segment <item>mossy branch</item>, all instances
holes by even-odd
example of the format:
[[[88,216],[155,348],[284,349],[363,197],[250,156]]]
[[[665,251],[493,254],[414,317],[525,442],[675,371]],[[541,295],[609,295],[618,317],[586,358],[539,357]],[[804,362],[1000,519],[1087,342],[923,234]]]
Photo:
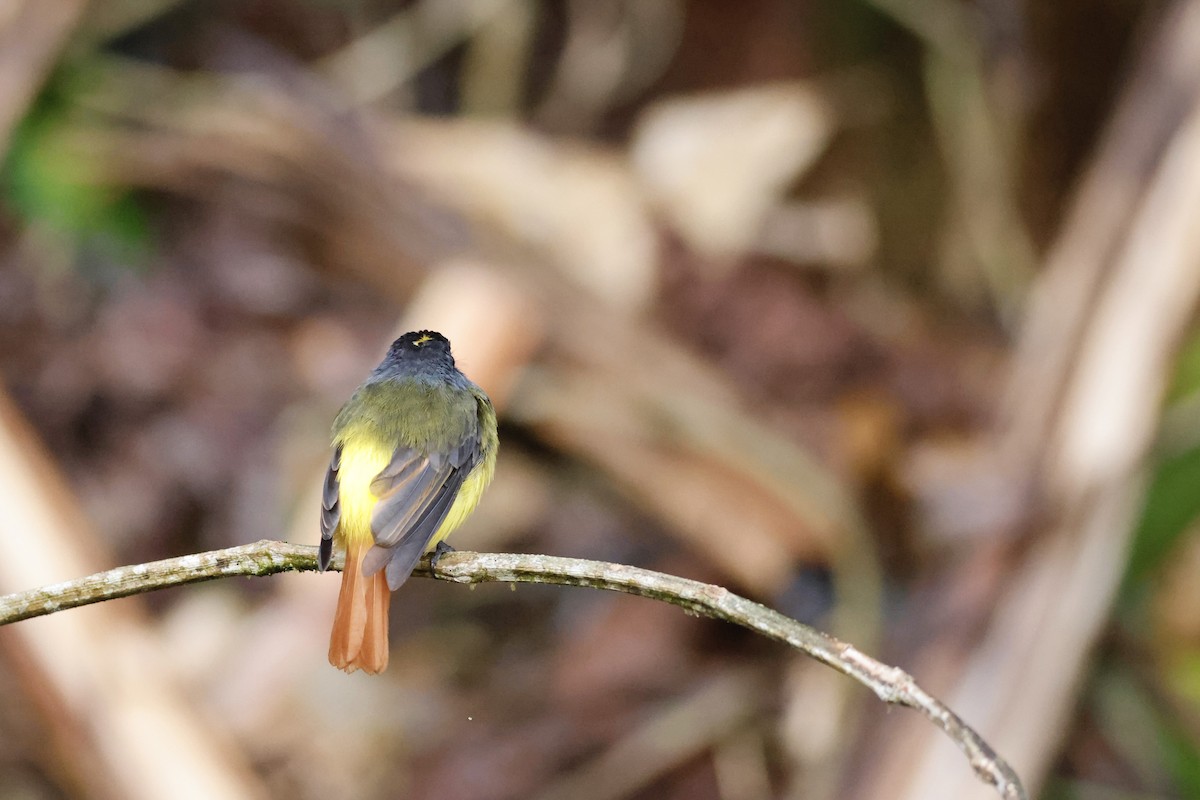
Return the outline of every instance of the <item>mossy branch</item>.
[[[459,583],[520,582],[581,586],[624,592],[673,604],[693,612],[739,625],[800,650],[867,686],[884,702],[918,710],[955,742],[981,780],[995,788],[1007,800],[1027,800],[1027,794],[1015,772],[983,739],[949,708],[917,685],[911,675],[861,653],[855,647],[718,586],[620,564],[538,555],[452,552],[439,559],[436,578]],[[15,622],[89,604],[180,585],[233,576],[265,576],[288,571],[311,571],[317,569],[317,548],[264,539],[252,544],[124,567],[73,580],[0,597],[0,625]],[[426,558],[413,574],[434,578]]]

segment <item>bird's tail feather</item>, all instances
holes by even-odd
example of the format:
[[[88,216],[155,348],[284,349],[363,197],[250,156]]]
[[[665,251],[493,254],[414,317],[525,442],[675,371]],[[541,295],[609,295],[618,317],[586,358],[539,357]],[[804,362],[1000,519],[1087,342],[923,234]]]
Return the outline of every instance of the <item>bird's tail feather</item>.
[[[369,541],[348,541],[346,558],[329,647],[329,660],[332,665],[348,672],[360,669],[369,674],[377,674],[386,668],[388,661],[388,617],[390,593],[383,571],[365,577],[362,573],[362,562],[371,545]]]

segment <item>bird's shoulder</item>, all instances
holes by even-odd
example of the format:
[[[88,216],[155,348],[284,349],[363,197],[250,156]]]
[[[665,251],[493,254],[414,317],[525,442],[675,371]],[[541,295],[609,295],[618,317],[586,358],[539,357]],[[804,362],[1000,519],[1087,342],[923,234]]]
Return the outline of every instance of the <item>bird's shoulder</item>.
[[[364,437],[385,440],[424,451],[455,446],[464,439],[475,435],[478,424],[477,402],[471,392],[446,380],[428,380],[408,378],[399,378],[367,383],[360,387],[345,405],[335,420],[333,431],[335,441]]]

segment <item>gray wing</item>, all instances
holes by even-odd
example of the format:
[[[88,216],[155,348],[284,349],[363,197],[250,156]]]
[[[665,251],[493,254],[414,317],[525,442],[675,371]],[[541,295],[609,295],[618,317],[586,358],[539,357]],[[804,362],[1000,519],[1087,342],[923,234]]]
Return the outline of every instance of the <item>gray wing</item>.
[[[322,506],[320,526],[321,532],[321,539],[319,547],[318,567],[320,571],[325,571],[331,562],[333,537],[340,518],[340,501],[339,496],[340,488],[338,472],[340,468],[342,446],[338,445],[333,454],[324,482],[322,494]]]
[[[474,425],[468,436],[452,449],[425,453],[415,448],[402,447],[396,450],[390,463],[372,482],[371,490],[379,499],[373,511],[371,524],[376,544],[367,555],[363,564],[363,574],[369,576],[385,566],[389,587],[395,591],[405,581],[445,519],[465,479],[479,458],[478,428]]]

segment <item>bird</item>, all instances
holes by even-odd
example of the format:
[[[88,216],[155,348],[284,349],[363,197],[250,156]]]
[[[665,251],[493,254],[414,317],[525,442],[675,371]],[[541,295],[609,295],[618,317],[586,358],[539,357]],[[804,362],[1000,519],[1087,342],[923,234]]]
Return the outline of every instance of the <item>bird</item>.
[[[390,593],[402,587],[424,553],[433,552],[434,561],[451,548],[443,540],[472,514],[493,477],[498,447],[497,417],[488,395],[457,368],[448,339],[434,330],[407,332],[392,343],[383,359],[340,410],[332,426],[332,452],[322,491],[318,569],[329,569],[335,546],[346,553],[328,651],[329,662],[338,669],[376,674],[385,670],[389,659],[388,624]]]

